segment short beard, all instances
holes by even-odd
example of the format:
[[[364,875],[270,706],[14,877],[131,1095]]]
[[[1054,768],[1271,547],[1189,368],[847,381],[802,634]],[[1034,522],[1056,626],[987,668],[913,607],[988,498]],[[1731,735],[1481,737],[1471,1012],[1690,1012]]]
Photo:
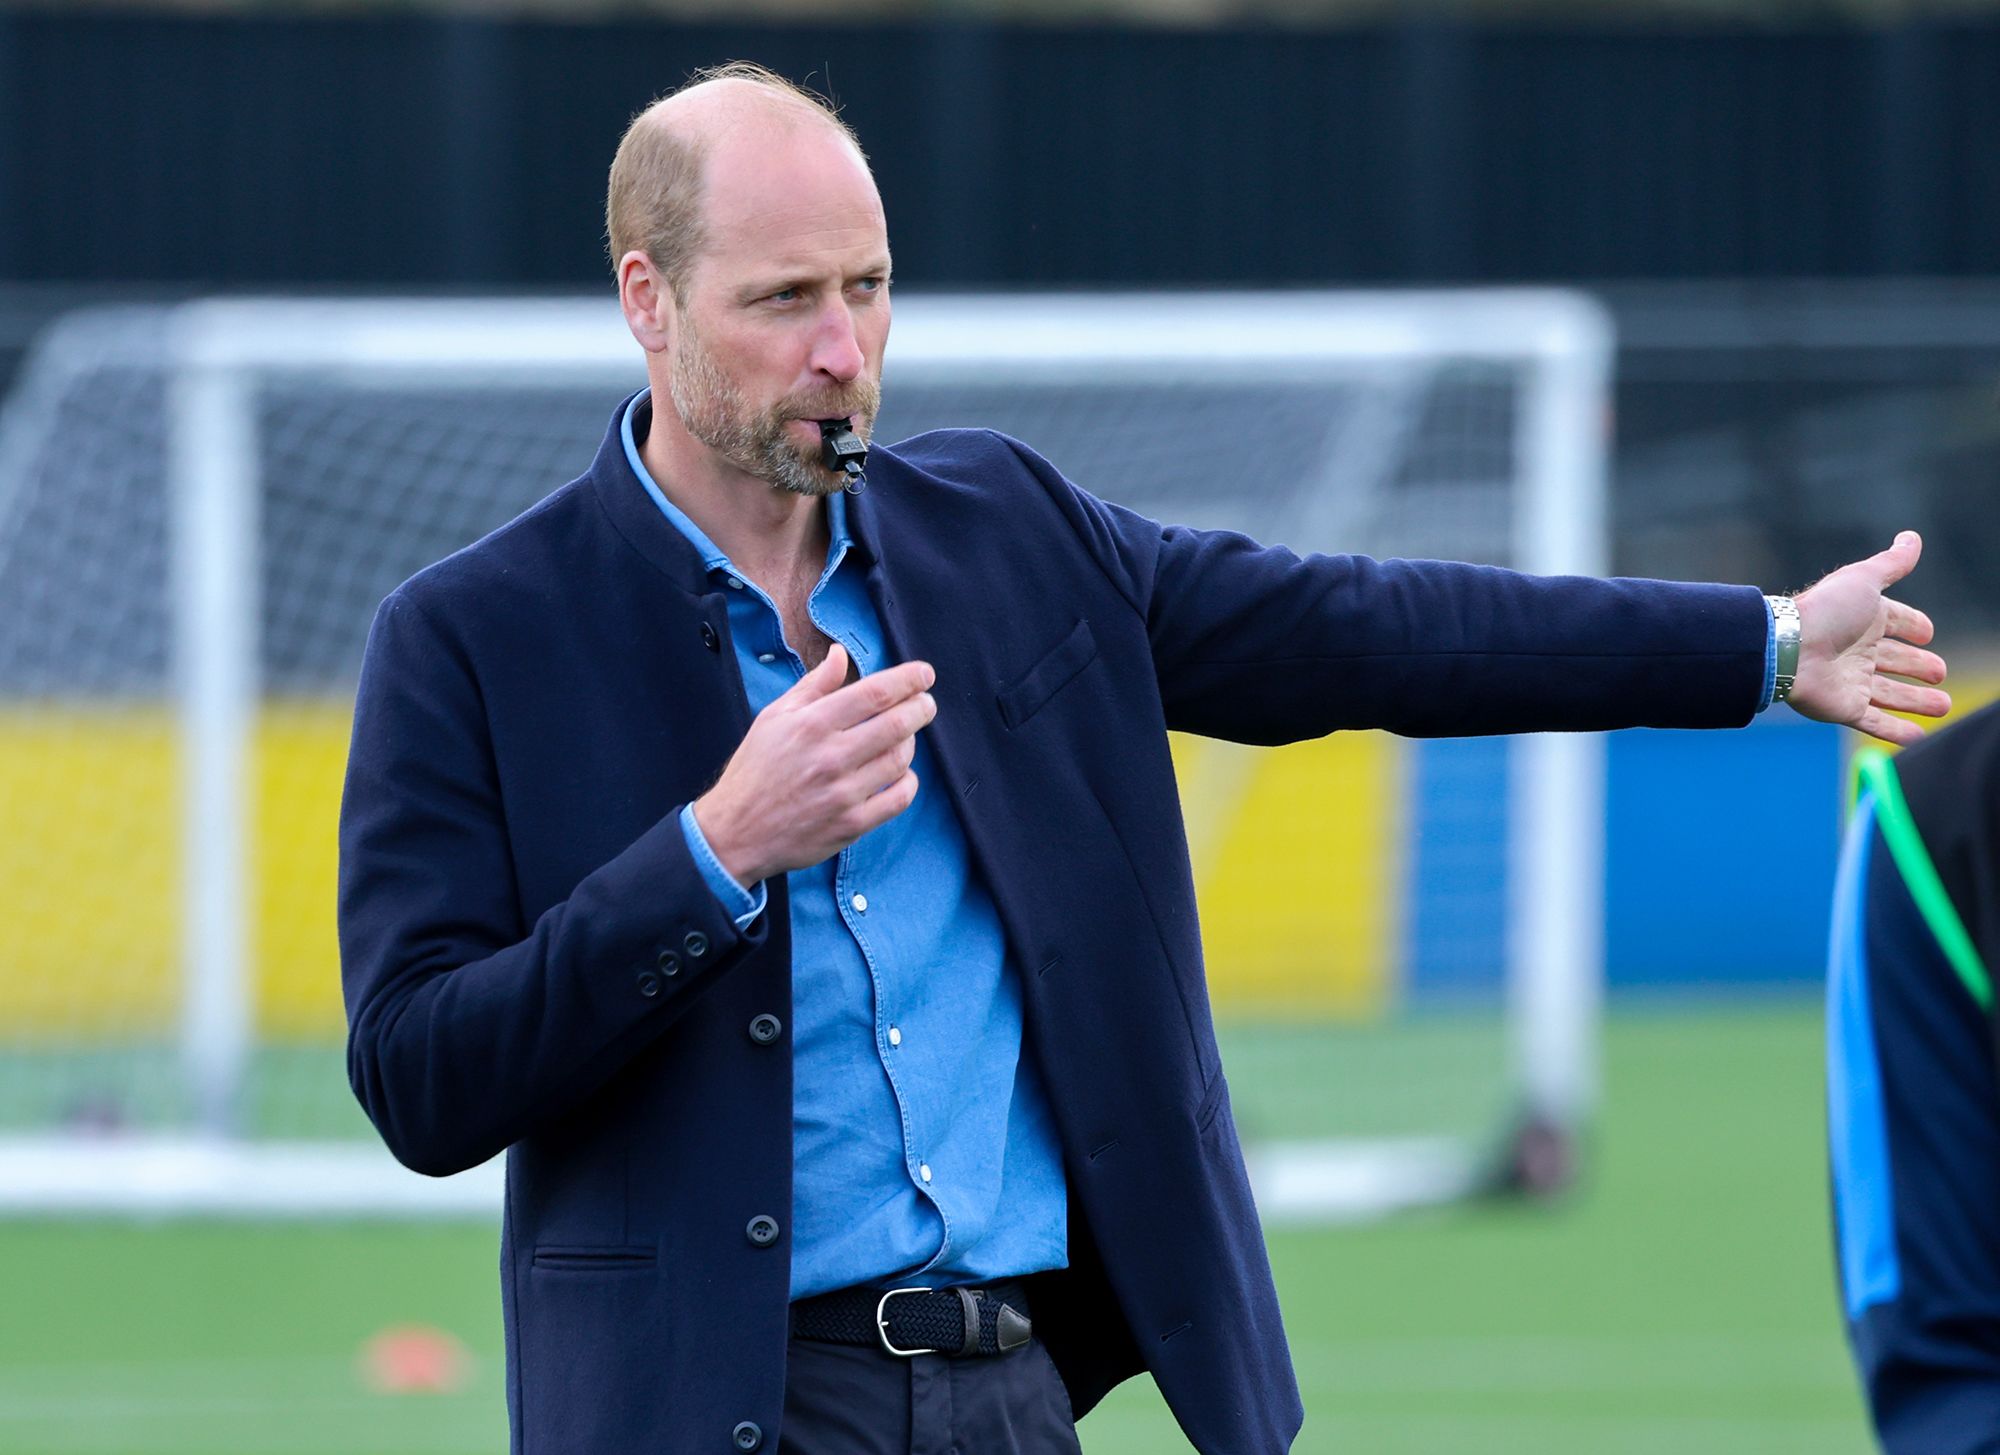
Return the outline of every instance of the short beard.
[[[787,436],[786,425],[791,419],[848,419],[854,432],[865,442],[870,438],[880,399],[879,384],[860,377],[834,397],[789,397],[761,415],[753,415],[734,383],[717,367],[684,314],[680,340],[672,361],[669,382],[671,402],[688,433],[736,468],[779,489],[805,497],[824,497],[843,489],[848,479],[842,471],[827,469],[817,448],[804,449]]]

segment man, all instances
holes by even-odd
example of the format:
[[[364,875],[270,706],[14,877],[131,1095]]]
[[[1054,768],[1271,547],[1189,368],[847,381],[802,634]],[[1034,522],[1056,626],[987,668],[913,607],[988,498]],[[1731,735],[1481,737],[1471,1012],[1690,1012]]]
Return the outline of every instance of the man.
[[[1849,1337],[1883,1446],[1892,1455],[1987,1455],[2000,1450],[2000,1077],[1996,1076],[1992,967],[2000,963],[2000,704],[1989,706],[1894,760],[1870,749],[1858,758],[1857,794],[1837,887],[1827,1017],[1829,1118],[1838,1263]]]
[[[1073,1421],[1123,1378],[1148,1369],[1199,1450],[1283,1451],[1303,1418],[1211,1028],[1167,729],[1274,743],[1356,726],[1435,734],[1743,723],[1770,697],[1898,738],[1917,731],[1881,710],[1943,711],[1944,694],[1879,672],[1942,680],[1923,617],[1881,596],[1917,559],[1914,535],[1773,611],[1753,588],[1533,579],[1481,567],[1297,556],[1231,535],[1162,527],[1083,493],[1023,446],[984,431],[946,431],[869,454],[866,493],[846,496],[827,441],[871,432],[889,324],[890,258],[882,208],[859,145],[825,106],[766,73],[733,66],[679,92],[635,120],[612,167],[607,216],[621,300],[651,386],[621,407],[590,472],[494,535],[415,577],[382,605],[363,667],[342,828],[341,922],[353,1086],[392,1150],[413,1168],[443,1174],[509,1153],[502,1269],[516,1451],[1073,1451]]]

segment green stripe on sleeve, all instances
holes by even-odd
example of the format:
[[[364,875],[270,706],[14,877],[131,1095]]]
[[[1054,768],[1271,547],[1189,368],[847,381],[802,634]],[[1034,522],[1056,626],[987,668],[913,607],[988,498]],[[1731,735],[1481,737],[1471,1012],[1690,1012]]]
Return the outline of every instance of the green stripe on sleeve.
[[[1991,978],[1939,876],[1904,797],[1892,757],[1881,749],[1870,747],[1855,752],[1850,771],[1850,806],[1864,788],[1873,792],[1877,819],[1897,868],[1913,900],[1952,967],[1982,1011],[1992,1011],[1994,999]]]

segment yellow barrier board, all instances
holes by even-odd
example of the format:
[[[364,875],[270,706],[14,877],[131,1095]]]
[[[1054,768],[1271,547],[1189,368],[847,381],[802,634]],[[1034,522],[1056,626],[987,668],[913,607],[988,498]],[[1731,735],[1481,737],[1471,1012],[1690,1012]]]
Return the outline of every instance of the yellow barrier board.
[[[1209,981],[1217,1008],[1239,1013],[1299,1009],[1351,1017],[1380,1011],[1390,999],[1400,947],[1404,743],[1384,733],[1351,733],[1275,749],[1255,749],[1178,736],[1173,744],[1193,855]]]
[[[284,1038],[322,1038],[344,1034],[335,915],[338,856],[338,812],[351,725],[351,704],[288,703],[267,707],[257,731],[253,861],[256,865],[253,955],[258,991],[258,1025],[262,1032]]]
[[[144,1032],[175,1022],[179,1007],[180,913],[180,818],[173,725],[157,708],[18,707],[0,717],[0,927],[0,1025],[9,1039]]]
[[[181,1012],[182,832],[176,724],[160,706],[27,707],[0,713],[0,818],[8,827],[0,852],[0,1024],[6,1038],[39,1041],[170,1036]],[[337,811],[350,722],[347,704],[301,703],[269,705],[256,727],[251,838],[254,919],[249,946],[257,987],[257,1023],[262,1034],[323,1039],[340,1034],[342,1018],[334,921]]]

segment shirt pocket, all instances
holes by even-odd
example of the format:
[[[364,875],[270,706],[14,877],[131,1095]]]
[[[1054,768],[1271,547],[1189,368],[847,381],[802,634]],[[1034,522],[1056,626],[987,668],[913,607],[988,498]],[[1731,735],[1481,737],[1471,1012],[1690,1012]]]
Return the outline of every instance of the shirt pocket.
[[[1065,638],[1045,653],[1022,674],[999,690],[996,700],[1003,723],[1011,730],[1020,728],[1037,713],[1063,688],[1076,678],[1097,656],[1096,645],[1087,620],[1078,620]]]

